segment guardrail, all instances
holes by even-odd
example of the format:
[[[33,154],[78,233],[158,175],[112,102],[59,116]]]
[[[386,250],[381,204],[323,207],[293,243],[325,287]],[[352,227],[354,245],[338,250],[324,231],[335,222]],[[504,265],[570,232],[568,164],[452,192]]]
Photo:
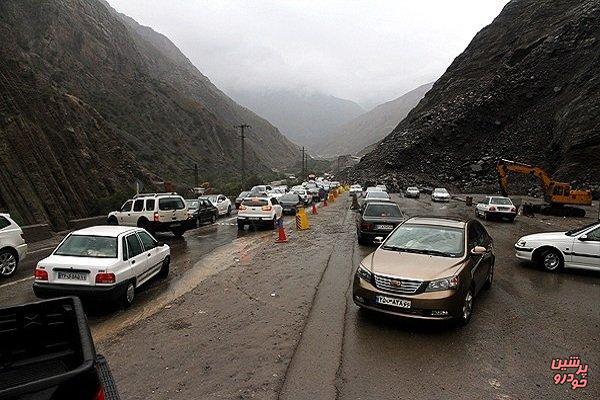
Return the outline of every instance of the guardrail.
[[[49,224],[36,224],[32,225],[21,226],[24,238],[27,243],[32,243],[42,241],[50,238],[57,233],[52,230]],[[72,231],[98,225],[105,225],[107,222],[107,217],[103,215],[102,216],[98,216],[86,218],[70,220],[68,222],[68,231]]]

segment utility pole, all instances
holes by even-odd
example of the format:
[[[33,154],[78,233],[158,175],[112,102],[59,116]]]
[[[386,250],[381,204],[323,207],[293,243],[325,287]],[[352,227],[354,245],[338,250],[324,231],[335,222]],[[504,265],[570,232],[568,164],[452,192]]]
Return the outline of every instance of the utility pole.
[[[246,176],[245,171],[245,146],[244,142],[245,138],[245,129],[250,128],[250,125],[246,124],[241,124],[235,127],[239,128],[241,133],[241,179],[242,189],[245,189]]]
[[[194,165],[194,188],[197,188],[199,184],[198,173],[198,165],[196,162]]]

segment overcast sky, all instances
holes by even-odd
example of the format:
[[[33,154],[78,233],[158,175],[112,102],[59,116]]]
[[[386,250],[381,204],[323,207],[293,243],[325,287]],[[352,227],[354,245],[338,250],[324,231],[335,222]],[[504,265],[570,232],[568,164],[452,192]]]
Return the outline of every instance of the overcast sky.
[[[339,0],[292,1],[277,0],[108,0],[116,9],[168,36],[199,69],[219,87],[227,92],[233,90],[276,89],[313,90],[356,101],[368,107],[395,98],[421,84],[434,80],[442,74],[454,58],[463,51],[475,34],[498,15],[507,0],[374,0],[365,1]]]

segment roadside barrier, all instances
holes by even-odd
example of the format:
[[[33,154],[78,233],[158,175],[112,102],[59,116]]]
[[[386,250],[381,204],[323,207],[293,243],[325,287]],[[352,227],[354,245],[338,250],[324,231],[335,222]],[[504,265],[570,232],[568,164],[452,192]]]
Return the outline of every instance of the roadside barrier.
[[[302,207],[301,207],[297,209],[296,216],[296,228],[299,230],[306,230],[310,228],[308,217],[304,208]]]
[[[333,198],[336,199],[337,199],[338,195],[338,193],[337,189],[333,189],[335,190],[332,190]]]
[[[316,204],[314,203],[312,204],[311,213],[312,215],[316,215],[318,214]]]
[[[283,219],[279,219],[278,222],[278,237],[275,243],[284,243],[288,242],[288,241],[283,224]]]

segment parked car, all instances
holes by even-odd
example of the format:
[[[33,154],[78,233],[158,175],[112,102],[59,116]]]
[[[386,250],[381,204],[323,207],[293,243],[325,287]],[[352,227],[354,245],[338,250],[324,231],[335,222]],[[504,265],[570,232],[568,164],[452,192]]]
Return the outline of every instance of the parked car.
[[[222,194],[216,194],[200,197],[200,199],[205,199],[211,202],[211,204],[217,208],[219,215],[227,215],[227,216],[231,215],[232,207],[231,200]]]
[[[186,204],[188,208],[188,213],[200,224],[209,222],[210,223],[215,223],[219,215],[218,210],[211,202],[206,199],[198,198],[200,199],[186,199]]]
[[[108,225],[118,225],[136,227],[142,228],[153,234],[157,232],[171,232],[177,237],[181,237],[187,230],[196,228],[196,222],[188,213],[187,207],[183,198],[175,193],[151,193],[149,194],[140,194],[125,202],[119,211],[114,211],[109,213],[107,221]]]
[[[242,200],[250,195],[250,191],[242,191],[236,198],[234,201],[235,207],[237,209],[239,209],[240,203],[241,205]]]
[[[489,219],[495,217],[504,219],[505,218],[512,222],[513,222],[517,214],[517,209],[510,198],[499,196],[488,196],[481,202],[477,204],[475,211],[475,215],[480,218]]]
[[[435,202],[449,202],[450,200],[450,195],[446,188],[436,188],[432,191],[431,196],[431,200]]]
[[[296,188],[292,188],[291,193],[295,193],[301,197],[305,205],[309,204],[312,200],[312,195],[305,189],[301,187],[294,187]]]
[[[368,203],[357,217],[356,224],[358,243],[362,245],[372,244],[375,237],[385,237],[399,224],[406,219],[397,203],[389,202],[379,202],[373,201]]]
[[[353,284],[353,300],[359,307],[404,317],[421,319],[440,320],[454,319],[465,325],[471,320],[475,298],[482,288],[489,288],[493,281],[495,259],[493,241],[483,226],[476,220],[466,220],[432,217],[413,217],[398,226],[386,239],[380,238],[375,241],[381,243],[377,250],[363,259],[355,272]]]
[[[155,276],[166,278],[169,272],[170,250],[168,245],[160,243],[145,230],[140,228],[109,226],[96,226],[75,231],[66,236],[49,256],[39,261],[35,270],[33,288],[35,295],[41,298],[71,295],[95,301],[118,303],[128,306],[133,303],[136,290]]]
[[[551,232],[534,234],[521,237],[515,245],[516,257],[521,260],[534,262],[546,270],[553,272],[565,268],[577,268],[595,270],[600,270],[600,221],[591,224],[564,232]]]
[[[352,184],[350,188],[350,194],[356,194],[357,196],[362,194],[362,186],[358,184]]]
[[[370,200],[373,199],[388,200],[390,199],[390,195],[386,192],[380,191],[367,191],[366,195],[364,197],[364,201]]]
[[[120,398],[106,359],[102,355],[97,354],[84,310],[79,299],[74,296],[54,299],[0,308],[0,353],[1,357],[0,378],[0,399],[23,400],[51,400],[66,399],[89,400],[116,400]]]
[[[278,200],[282,208],[283,214],[295,214],[297,209],[297,208],[305,206],[304,201],[298,194],[294,193],[287,193],[279,198]]]
[[[12,220],[9,214],[3,213],[0,216],[0,278],[5,278],[11,276],[16,272],[18,265],[26,256],[28,247],[24,239],[22,230],[16,222]]]
[[[404,196],[407,198],[420,198],[420,192],[418,188],[413,186],[411,187],[407,187],[407,189],[405,191]]]
[[[238,229],[244,229],[244,225],[260,225],[271,228],[273,229],[278,219],[282,218],[283,210],[277,199],[273,197],[249,197],[243,200],[237,215],[237,219]]]

